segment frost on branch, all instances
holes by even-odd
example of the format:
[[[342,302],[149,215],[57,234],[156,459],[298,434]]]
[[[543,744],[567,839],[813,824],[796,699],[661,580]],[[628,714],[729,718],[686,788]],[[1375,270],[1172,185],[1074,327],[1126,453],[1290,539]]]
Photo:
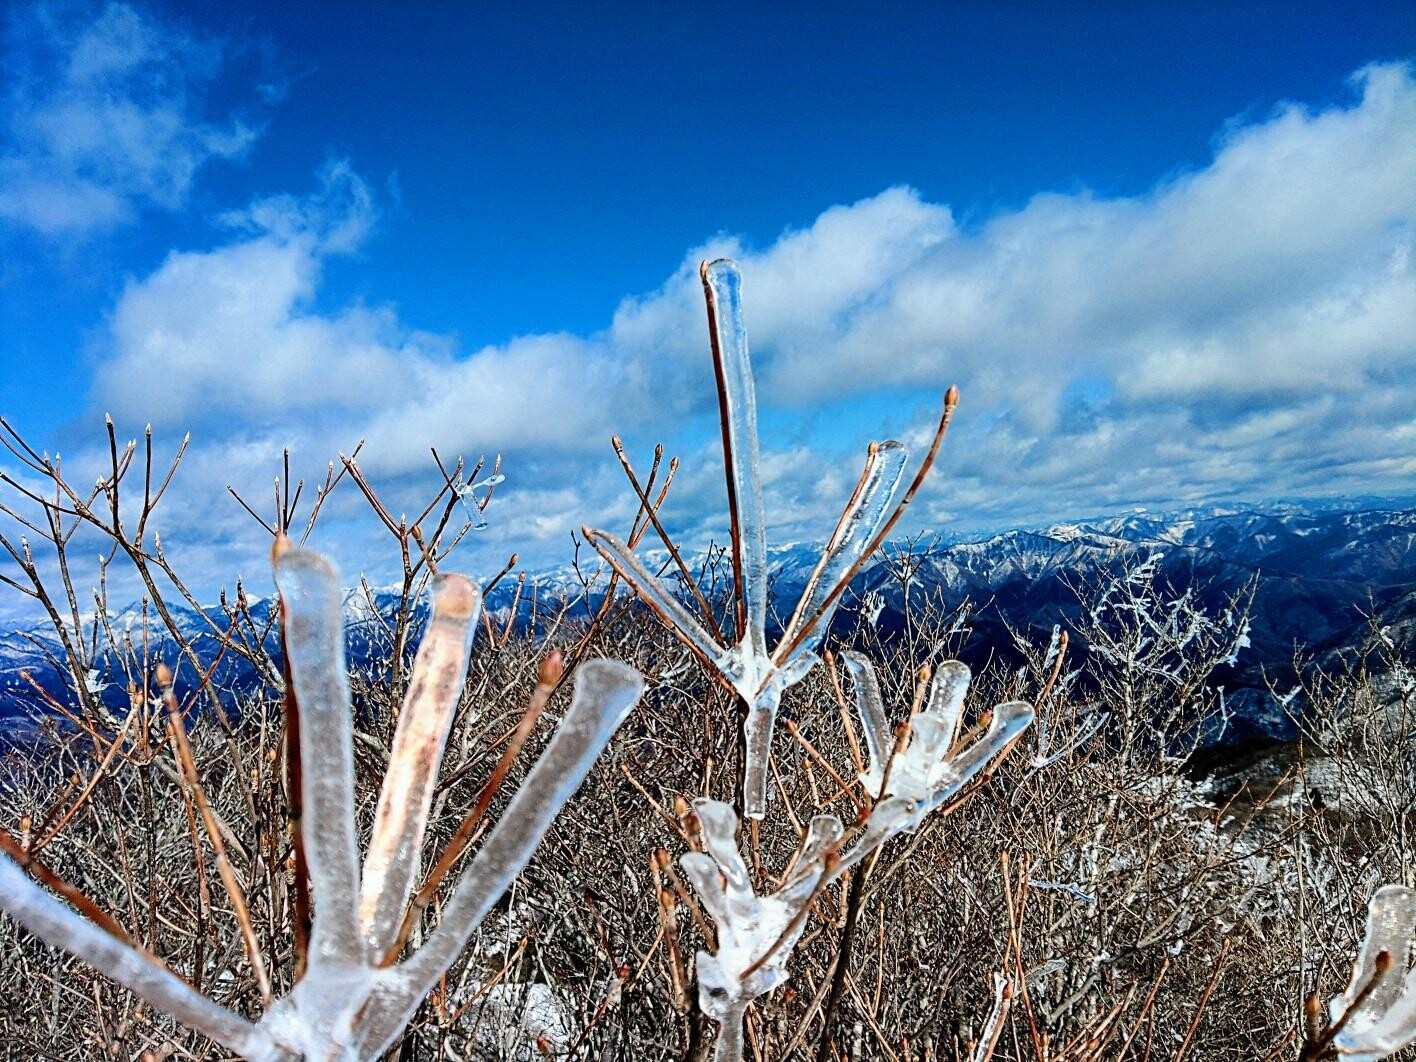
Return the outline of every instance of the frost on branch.
[[[995,707],[986,733],[963,749],[954,749],[971,675],[968,667],[958,660],[943,661],[933,676],[926,706],[898,730],[890,725],[874,668],[866,657],[852,651],[841,654],[852,677],[871,764],[860,779],[873,797],[899,797],[912,802],[906,830],[916,830],[930,812],[953,799],[989,761],[1006,749],[1034,720],[1032,705],[1019,701],[1002,703]]]
[[[1400,885],[1385,885],[1376,891],[1369,903],[1367,924],[1350,983],[1344,993],[1330,1001],[1328,1028],[1305,1047],[1304,1058],[1331,1058],[1330,1049],[1335,1047],[1338,1057],[1355,1062],[1374,1062],[1416,1042],[1416,967],[1408,970],[1412,955],[1412,939],[1416,929],[1416,890]]]
[[[481,600],[477,585],[460,575],[439,575],[434,587],[433,615],[419,652],[399,721],[368,853],[360,867],[353,817],[352,705],[347,680],[338,578],[329,563],[314,553],[291,549],[277,558],[276,571],[284,612],[286,643],[301,731],[300,754],[304,838],[315,907],[309,959],[303,978],[255,1024],[201,995],[163,964],[57,901],[6,857],[0,855],[0,905],[33,934],[76,955],[152,1003],[234,1052],[261,1062],[306,1058],[357,1060],[377,1058],[402,1031],[420,1001],[459,955],[486,913],[524,867],[552,821],[642,693],[643,680],[635,670],[617,661],[589,660],[576,668],[573,700],[544,752],[442,907],[439,925],[412,955],[396,963],[405,938],[399,931],[417,909],[410,906],[438,766],[463,682]]]
[[[856,489],[774,650],[767,647],[768,566],[753,379],[741,308],[741,275],[734,261],[718,260],[701,265],[719,395],[732,536],[736,609],[735,644],[722,644],[613,534],[586,528],[585,537],[625,578],[649,606],[733,688],[747,707],[743,807],[748,818],[761,819],[765,812],[770,743],[782,692],[805,676],[818,659],[816,652],[847,584],[893,521],[890,506],[902,481],[909,452],[899,442],[872,443]],[[921,481],[944,432],[957,394],[951,390],[930,454],[910,490]]]

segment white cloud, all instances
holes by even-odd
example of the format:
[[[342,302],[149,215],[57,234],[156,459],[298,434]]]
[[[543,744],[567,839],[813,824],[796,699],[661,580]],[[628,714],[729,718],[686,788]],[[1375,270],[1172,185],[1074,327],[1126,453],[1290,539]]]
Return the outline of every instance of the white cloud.
[[[178,209],[186,202],[195,175],[209,160],[239,157],[257,136],[253,128],[236,118],[210,123],[201,115],[204,91],[222,69],[221,43],[189,36],[124,3],[111,2],[98,9],[82,4],[40,4],[15,8],[10,17],[8,59],[10,87],[4,106],[7,145],[0,157],[0,219],[51,235],[81,235],[132,221],[142,208]]]
[[[209,252],[172,252],[152,275],[128,284],[110,321],[111,342],[117,356],[100,365],[95,387],[105,406],[121,413],[161,413],[163,420],[185,424],[237,414],[260,419],[297,412],[366,413],[384,403],[408,399],[413,384],[403,376],[404,362],[426,363],[438,357],[442,342],[403,329],[390,310],[353,306],[329,317],[306,311],[317,291],[324,259],[355,247],[373,222],[374,208],[366,185],[344,162],[331,162],[322,172],[319,191],[302,201],[287,197],[261,201],[224,219],[246,237]]]
[[[226,218],[237,237],[212,251],[174,253],[152,275],[131,282],[117,306],[94,390],[99,402],[130,419],[204,424],[208,432],[274,442],[297,436],[308,451],[330,453],[366,436],[369,465],[395,481],[426,468],[429,445],[447,454],[507,451],[511,513],[493,536],[553,537],[626,503],[626,491],[605,465],[609,433],[668,434],[713,405],[697,259],[727,253],[740,258],[763,406],[809,426],[816,404],[859,402],[906,435],[924,439],[940,392],[958,381],[965,397],[939,480],[915,511],[920,522],[1040,520],[1124,503],[1171,504],[1226,496],[1400,489],[1416,474],[1416,265],[1416,83],[1406,65],[1382,65],[1358,73],[1351,101],[1315,112],[1294,104],[1224,134],[1210,163],[1129,199],[1051,193],[971,227],[906,187],[825,211],[812,225],[756,250],[724,235],[692,250],[659,290],[623,301],[601,333],[533,335],[472,351],[407,325],[389,305],[316,310],[322,264],[359,246],[375,215],[367,187],[345,164],[330,164],[315,196],[265,200]],[[785,535],[824,535],[849,490],[864,439],[851,441],[849,469],[836,468],[837,433],[817,430],[812,439],[764,437],[776,522]],[[698,466],[682,473],[678,512],[709,518],[718,502],[713,446],[688,439]]]
[[[458,357],[453,339],[413,330],[388,306],[355,304],[331,313],[314,309],[322,272],[329,258],[358,248],[376,216],[369,188],[346,162],[328,163],[312,196],[263,199],[222,219],[240,238],[206,252],[172,252],[152,274],[128,283],[109,321],[93,391],[102,407],[125,419],[220,426],[236,415],[244,427],[325,427],[345,440],[367,436],[372,461],[395,472],[423,466],[430,446],[476,452],[479,448],[540,447],[573,452],[582,450],[588,433],[606,440],[621,413],[633,423],[645,423],[656,386],[652,350],[624,358],[613,336],[531,335]]]
[[[1053,401],[1080,368],[1103,373],[1128,394],[1162,397],[1218,388],[1232,394],[1295,389],[1313,373],[1353,388],[1363,386],[1363,371],[1410,354],[1412,272],[1409,257],[1416,196],[1416,88],[1406,67],[1386,65],[1359,74],[1357,102],[1314,114],[1290,105],[1261,123],[1231,131],[1210,165],[1130,200],[1043,193],[1019,211],[995,217],[975,232],[958,232],[936,208],[913,197],[901,208],[923,253],[883,261],[869,300],[817,302],[824,280],[814,283],[796,264],[805,256],[827,277],[853,256],[808,231],[747,259],[755,289],[791,284],[786,313],[754,329],[759,344],[777,351],[770,383],[780,398],[805,401],[877,382],[922,387],[977,375],[988,400],[999,364],[1026,402]],[[802,254],[802,237],[817,245]]]

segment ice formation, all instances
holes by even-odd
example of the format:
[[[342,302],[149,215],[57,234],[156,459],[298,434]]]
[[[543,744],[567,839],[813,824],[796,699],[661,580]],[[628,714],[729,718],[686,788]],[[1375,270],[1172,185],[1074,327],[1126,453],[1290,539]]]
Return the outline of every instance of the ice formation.
[[[994,1000],[981,1034],[977,1038],[977,1046],[970,1062],[988,1062],[992,1057],[1000,1035],[1003,1021],[1009,1008],[1012,997],[1012,985],[1002,973],[994,972],[992,976]]]
[[[33,934],[82,958],[154,1005],[248,1059],[274,1062],[305,1057],[349,1061],[377,1058],[404,1028],[417,1005],[460,954],[475,928],[528,861],[556,815],[643,691],[643,678],[628,665],[608,660],[585,661],[575,670],[574,697],[555,734],[441,909],[441,921],[418,949],[399,963],[394,945],[418,867],[433,788],[451,718],[462,690],[471,640],[482,605],[477,585],[459,575],[439,575],[434,586],[433,614],[419,650],[398,726],[368,854],[360,867],[353,818],[352,709],[346,670],[338,578],[329,563],[314,553],[290,549],[278,558],[275,570],[285,612],[287,649],[300,716],[305,841],[315,908],[308,965],[303,978],[256,1023],[202,996],[158,961],[86,920],[35,884],[13,861],[0,855],[0,905]]]
[[[496,472],[474,483],[468,484],[460,472],[451,486],[461,502],[469,522],[473,530],[484,530],[489,526],[485,514],[485,508],[490,499],[492,490],[505,481],[506,475]],[[477,494],[478,489],[486,493],[480,499]]]
[[[742,1023],[748,1003],[786,981],[785,966],[804,927],[809,908],[819,891],[902,829],[910,811],[907,800],[888,800],[879,804],[845,856],[838,851],[846,834],[839,819],[831,814],[813,817],[786,879],[775,893],[759,896],[752,887],[750,874],[736,844],[737,817],[730,804],[701,798],[694,803],[706,852],[688,852],[679,860],[717,929],[717,953],[699,952],[696,959],[700,1009],[720,1025],[715,1062],[738,1062],[743,1055]]]
[[[908,721],[908,732],[898,733],[890,724],[873,666],[863,655],[845,651],[841,655],[852,678],[870,761],[869,768],[859,777],[873,798],[900,797],[912,802],[906,829],[915,831],[929,813],[954,798],[973,777],[1031,724],[1034,714],[1032,706],[1019,700],[996,705],[986,733],[963,749],[954,749],[971,674],[966,665],[956,659],[942,662],[932,678],[925,707]]]
[[[873,666],[860,654],[844,653],[854,683],[871,762],[860,779],[876,802],[858,835],[849,839],[835,815],[814,816],[788,875],[777,892],[759,897],[752,888],[750,874],[736,844],[737,819],[730,805],[702,798],[694,804],[707,853],[686,853],[680,861],[717,928],[717,953],[699,952],[697,959],[700,1008],[720,1025],[716,1062],[735,1062],[742,1057],[742,1020],[748,1003],[785,981],[785,966],[805,924],[807,910],[819,891],[896,835],[918,829],[930,812],[951,800],[1032,722],[1033,708],[1022,701],[997,705],[986,733],[961,749],[954,748],[970,675],[963,663],[946,661],[933,677],[928,704],[897,737],[888,720]]]
[[[1357,957],[1351,981],[1343,994],[1333,999],[1330,1006],[1331,1029],[1341,1027],[1331,1039],[1342,1058],[1354,1062],[1374,1062],[1416,1042],[1416,967],[1407,968],[1412,959],[1413,934],[1416,930],[1416,889],[1394,884],[1380,887],[1369,902],[1366,932]]]
[[[782,692],[803,678],[818,659],[815,650],[824,636],[844,588],[888,517],[891,502],[903,478],[908,452],[898,441],[871,444],[862,476],[775,649],[767,648],[768,565],[757,434],[754,384],[741,309],[741,276],[736,262],[720,259],[701,266],[710,323],[710,338],[719,387],[729,506],[733,533],[735,586],[738,607],[735,645],[724,646],[613,534],[586,528],[586,539],[611,563],[661,617],[726,680],[748,706],[743,804],[747,817],[761,819],[765,813],[770,744]]]

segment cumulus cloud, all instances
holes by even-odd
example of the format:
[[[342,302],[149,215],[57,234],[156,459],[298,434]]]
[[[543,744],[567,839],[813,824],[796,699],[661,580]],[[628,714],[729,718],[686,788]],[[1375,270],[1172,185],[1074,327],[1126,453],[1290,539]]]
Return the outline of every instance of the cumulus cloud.
[[[402,362],[431,360],[440,344],[405,330],[389,311],[355,306],[328,317],[305,310],[316,293],[324,260],[356,247],[374,220],[374,207],[366,184],[343,162],[330,162],[320,176],[320,188],[308,198],[264,199],[223,219],[243,237],[209,252],[173,252],[149,277],[128,284],[110,320],[111,342],[118,355],[100,366],[94,387],[106,405],[117,412],[156,411],[168,422],[191,423],[238,414],[260,418],[300,411],[366,412],[381,402],[397,401],[409,391],[400,371]]]
[[[128,283],[111,316],[95,379],[94,394],[105,409],[125,418],[220,427],[236,415],[246,429],[298,424],[369,439],[371,459],[396,472],[424,462],[432,444],[447,449],[534,447],[581,451],[588,432],[606,439],[621,413],[642,424],[651,406],[662,410],[673,404],[652,366],[654,351],[642,348],[627,357],[613,332],[589,337],[560,334],[530,335],[463,355],[452,338],[422,332],[403,323],[392,306],[359,303],[329,313],[315,308],[322,272],[331,259],[358,249],[377,216],[369,185],[343,160],[326,164],[313,194],[261,200],[221,218],[237,237],[209,251],[170,253],[154,273]]]
[[[223,66],[222,43],[185,34],[124,3],[112,2],[96,9],[84,4],[44,4],[14,7],[8,25],[8,93],[3,105],[7,145],[0,157],[0,218],[47,235],[82,235],[132,221],[143,208],[177,209],[186,202],[195,175],[209,160],[239,157],[255,139],[256,130],[235,117],[213,122],[202,117],[204,93]]]
[[[375,220],[373,196],[347,164],[331,163],[314,195],[264,200],[226,218],[232,237],[211,251],[173,253],[154,273],[129,283],[114,312],[94,391],[103,405],[131,418],[197,425],[250,440],[302,440],[317,451],[366,436],[368,460],[388,477],[415,476],[433,445],[445,453],[507,451],[517,514],[502,525],[507,537],[548,538],[628,502],[603,460],[609,432],[675,433],[692,424],[678,504],[688,523],[712,513],[720,498],[708,416],[713,404],[697,260],[726,253],[741,259],[762,406],[779,422],[803,427],[786,439],[764,431],[774,519],[784,534],[824,535],[850,488],[856,459],[841,467],[838,433],[811,428],[815,410],[857,406],[853,418],[923,441],[944,388],[957,381],[965,397],[939,480],[917,508],[921,520],[1005,523],[1093,511],[1121,504],[1179,504],[1231,497],[1408,489],[1416,467],[1416,265],[1416,82],[1409,67],[1393,63],[1359,71],[1347,101],[1317,111],[1294,103],[1220,135],[1208,166],[1160,180],[1147,194],[1126,198],[1050,193],[971,225],[903,186],[823,212],[812,225],[757,248],[723,235],[692,249],[659,289],[623,301],[599,333],[530,335],[472,351],[404,323],[393,306],[354,304],[332,312],[316,308],[323,264],[357,247]]]
[[[1413,316],[1409,254],[1416,204],[1416,96],[1409,68],[1383,65],[1357,74],[1352,104],[1314,113],[1290,104],[1258,124],[1233,129],[1221,140],[1210,166],[1162,183],[1144,197],[1105,200],[1085,194],[1040,194],[1021,210],[993,217],[974,231],[958,231],[947,214],[907,192],[896,192],[895,225],[840,247],[821,223],[749,258],[755,274],[792,292],[755,336],[776,351],[771,384],[782,398],[804,401],[874,384],[931,385],[956,375],[978,375],[987,390],[997,365],[1023,386],[1022,401],[1051,407],[1080,370],[1102,374],[1129,396],[1290,393],[1316,382],[1353,389],[1366,385],[1365,375],[1409,355]],[[876,266],[864,297],[818,300],[830,274],[863,243]],[[879,200],[850,209],[879,210]]]

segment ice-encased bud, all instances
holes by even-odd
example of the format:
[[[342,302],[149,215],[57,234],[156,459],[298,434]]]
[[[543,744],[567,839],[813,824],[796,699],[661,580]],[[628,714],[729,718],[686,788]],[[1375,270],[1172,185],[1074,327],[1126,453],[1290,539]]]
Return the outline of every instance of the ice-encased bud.
[[[1390,883],[1378,889],[1369,902],[1366,930],[1347,990],[1330,1003],[1330,1018],[1333,1023],[1347,1019],[1334,1041],[1343,1058],[1355,1062],[1374,1062],[1416,1042],[1416,967],[1408,969],[1412,954],[1412,939],[1416,929],[1416,889]],[[1387,957],[1384,964],[1378,960],[1384,952]]]
[[[991,760],[999,754],[1032,723],[1034,712],[1025,701],[1006,702],[995,707],[987,732],[963,749],[954,749],[971,675],[966,665],[956,660],[943,661],[933,675],[925,708],[911,718],[907,745],[897,753],[895,736],[872,663],[861,654],[847,651],[841,654],[852,680],[870,762],[859,778],[873,797],[898,797],[914,803],[904,829],[916,830],[928,813],[954,797]]]

